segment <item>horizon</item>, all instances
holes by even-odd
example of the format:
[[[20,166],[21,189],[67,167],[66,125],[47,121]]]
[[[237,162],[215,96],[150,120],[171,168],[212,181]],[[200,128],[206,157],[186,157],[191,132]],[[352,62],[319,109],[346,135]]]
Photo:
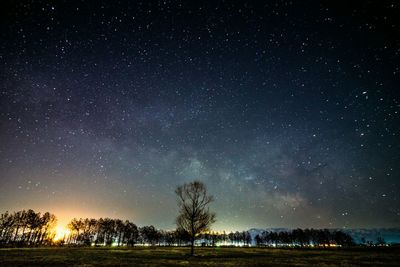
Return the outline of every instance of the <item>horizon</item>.
[[[217,230],[261,228],[267,227],[331,229],[400,228],[400,222],[400,76],[399,27],[396,19],[400,9],[398,3],[330,3],[271,1],[254,3],[214,1],[209,3],[165,1],[121,1],[116,4],[110,1],[92,2],[3,1],[0,5],[0,210],[15,211],[28,208],[38,211],[51,211],[64,225],[73,218],[125,218],[139,225],[153,225],[160,229],[173,229],[178,211],[175,189],[185,183],[198,179],[207,186],[207,192],[215,198],[209,209],[216,213],[216,222],[210,227]]]
[[[315,229],[346,230],[400,230],[400,227],[341,227],[343,228],[335,227],[323,227],[319,228],[315,227],[300,227],[296,226],[290,227],[279,226],[251,227],[238,229],[230,227],[226,228],[215,228],[213,223],[211,227],[210,232],[215,232],[220,233],[225,232],[248,231],[257,230],[255,231],[264,230],[271,230],[282,229],[286,230],[303,229]],[[127,220],[133,222],[139,227],[148,226],[152,225],[159,230],[172,231],[176,230],[176,225],[174,224],[169,228],[165,228],[159,227],[154,223],[143,224],[137,223],[134,219],[130,218],[117,217],[107,216],[91,216],[81,215],[83,216],[61,217],[57,216],[57,213],[47,210],[39,210],[33,209],[34,211],[42,214],[48,212],[55,215],[57,220],[55,228],[62,228],[66,229],[68,227],[68,223],[73,219],[98,219],[102,218],[119,219],[123,221]],[[12,213],[20,210],[7,210],[0,213],[8,212]],[[24,210],[29,210],[27,209],[21,209]]]
[[[11,234],[2,235],[2,241],[6,244],[10,242],[17,242],[24,243],[25,238],[30,239],[32,230],[36,233],[33,243],[39,244],[56,245],[73,244],[88,245],[88,239],[92,240],[91,246],[96,244],[101,245],[101,229],[111,232],[114,237],[106,243],[112,246],[120,245],[121,237],[118,233],[130,236],[129,229],[134,229],[140,233],[141,239],[136,237],[134,242],[142,242],[142,246],[147,244],[142,238],[146,238],[149,229],[154,229],[156,232],[151,237],[170,244],[172,236],[185,243],[185,239],[181,228],[163,229],[149,225],[138,225],[134,222],[123,218],[96,218],[84,217],[71,219],[68,224],[60,224],[56,215],[46,212],[36,212],[31,209],[4,213],[1,213],[2,222],[1,225],[6,233],[14,233],[14,238]],[[265,242],[266,245],[273,246],[269,241],[278,238],[281,245],[288,246],[284,240],[293,240],[290,246],[296,245],[295,239],[300,237],[299,231],[304,232],[311,247],[315,246],[315,242],[321,246],[321,240],[318,236],[322,235],[330,239],[332,243],[329,245],[335,246],[336,239],[340,246],[353,244],[362,246],[385,245],[395,245],[400,243],[400,228],[326,228],[322,229],[314,228],[297,228],[265,227],[263,228],[235,229],[226,229],[218,230],[209,228],[198,233],[197,245],[202,244],[202,239],[210,240],[210,236],[219,236],[214,240],[219,240],[219,245],[227,246],[231,245],[236,246],[259,246],[258,241]],[[239,243],[232,234],[242,238]],[[130,240],[127,244],[122,240],[122,245],[131,246]],[[36,224],[31,222],[31,218],[36,218]],[[338,237],[347,235],[348,239]],[[38,217],[31,217],[34,213]],[[36,236],[43,236],[44,240]],[[283,236],[292,236],[288,239]],[[273,235],[273,233],[279,233],[279,235]],[[31,230],[26,232],[26,228]],[[12,224],[9,224],[11,218]],[[33,229],[30,225],[34,225]],[[113,243],[109,243],[112,239]]]

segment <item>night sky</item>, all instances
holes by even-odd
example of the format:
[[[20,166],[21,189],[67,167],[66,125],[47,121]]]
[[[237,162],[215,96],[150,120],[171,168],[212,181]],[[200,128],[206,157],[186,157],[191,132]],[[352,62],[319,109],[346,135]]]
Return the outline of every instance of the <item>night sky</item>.
[[[27,1],[7,1],[0,3],[0,212],[27,209],[53,212],[62,224],[75,217],[108,217],[128,219],[139,225],[154,225],[159,228],[173,229],[178,209],[174,191],[177,185],[197,179],[204,182],[215,199],[211,207],[217,214],[214,230],[236,230],[272,227],[400,227],[400,25],[395,19],[400,13],[400,4],[396,1],[352,1],[345,6],[326,1],[207,1]]]

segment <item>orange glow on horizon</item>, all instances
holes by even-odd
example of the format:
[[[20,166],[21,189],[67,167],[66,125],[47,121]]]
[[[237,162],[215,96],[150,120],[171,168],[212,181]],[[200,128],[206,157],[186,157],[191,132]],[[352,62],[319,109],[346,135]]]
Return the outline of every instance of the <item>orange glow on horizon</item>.
[[[70,234],[70,230],[67,228],[63,226],[57,226],[55,229],[55,235],[53,239],[55,240],[53,241],[58,241],[67,239],[67,238]]]

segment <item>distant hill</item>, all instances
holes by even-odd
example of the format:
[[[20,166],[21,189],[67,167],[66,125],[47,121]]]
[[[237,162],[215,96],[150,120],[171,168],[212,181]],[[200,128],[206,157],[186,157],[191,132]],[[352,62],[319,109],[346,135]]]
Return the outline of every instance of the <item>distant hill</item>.
[[[380,237],[384,239],[387,244],[400,244],[400,228],[378,228],[374,229],[341,229],[342,231],[351,235],[356,243],[361,243],[361,239],[364,238],[367,242],[370,241],[374,243],[376,242],[378,237]]]
[[[364,238],[366,242],[370,241],[371,242],[376,243],[378,237],[383,238],[387,244],[400,244],[400,228],[376,228],[374,229],[329,229],[332,230],[340,230],[348,234],[353,238],[356,243],[361,243],[362,238]],[[276,232],[290,231],[294,229],[286,228],[268,228],[264,229],[252,228],[248,230],[252,238],[253,242],[256,235],[261,234],[263,231]]]

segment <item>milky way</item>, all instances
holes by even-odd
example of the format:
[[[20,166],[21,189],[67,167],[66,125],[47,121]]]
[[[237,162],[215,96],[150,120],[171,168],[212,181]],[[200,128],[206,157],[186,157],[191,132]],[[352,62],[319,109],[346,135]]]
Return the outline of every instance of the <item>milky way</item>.
[[[0,211],[33,208],[53,212],[64,222],[74,217],[93,217],[106,216],[131,220],[140,225],[150,224],[167,229],[173,228],[177,210],[174,190],[177,185],[197,179],[203,181],[216,199],[211,208],[218,214],[214,229],[239,230],[254,227],[400,227],[400,165],[400,91],[400,26],[395,19],[400,11],[397,1],[340,5],[302,1],[267,1],[260,3],[233,1],[211,1],[207,3],[180,1],[2,1],[0,5]]]

